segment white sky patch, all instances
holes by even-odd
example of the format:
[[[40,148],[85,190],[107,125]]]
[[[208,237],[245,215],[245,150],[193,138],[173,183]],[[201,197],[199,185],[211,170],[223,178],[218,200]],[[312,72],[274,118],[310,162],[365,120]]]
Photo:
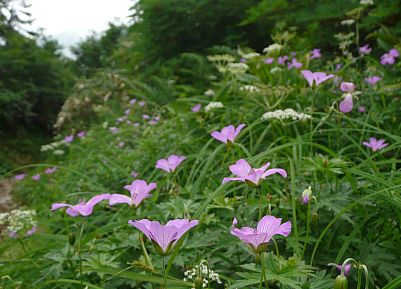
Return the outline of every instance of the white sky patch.
[[[132,13],[128,9],[133,6],[135,2],[134,0],[30,0],[26,2],[33,4],[26,10],[30,12],[34,21],[32,24],[34,31],[43,27],[45,35],[49,35],[58,40],[63,47],[64,54],[71,56],[68,48],[72,45],[76,44],[94,31],[98,33],[105,30],[108,26],[108,22],[119,23],[128,23],[130,19],[127,17]]]

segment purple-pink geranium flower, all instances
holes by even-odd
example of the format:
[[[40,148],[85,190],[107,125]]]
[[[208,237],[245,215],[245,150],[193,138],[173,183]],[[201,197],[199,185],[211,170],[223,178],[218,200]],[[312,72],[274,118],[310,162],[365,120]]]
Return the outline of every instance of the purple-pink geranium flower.
[[[32,176],[31,179],[35,181],[39,181],[41,177],[41,175],[40,174],[36,174]]]
[[[358,112],[363,113],[367,112],[366,111],[366,110],[365,106],[359,106],[358,108]]]
[[[71,143],[73,141],[74,137],[73,135],[68,135],[70,136],[66,136],[64,139],[64,142],[67,143]]]
[[[155,221],[151,221],[147,219],[141,219],[143,220],[134,221],[130,220],[128,223],[143,232],[153,244],[157,252],[158,253],[163,256],[170,254],[171,251],[180,238],[189,230],[198,224],[198,220],[178,219],[169,221],[163,227],[159,222]]]
[[[346,113],[350,112],[352,110],[353,106],[353,101],[352,94],[350,93],[346,93],[343,99],[339,104],[339,108],[341,112]]]
[[[311,53],[310,59],[314,59],[321,58],[321,53],[320,49],[315,48],[315,49],[312,50]]]
[[[347,277],[348,276],[351,269],[351,264],[346,264],[344,268],[344,275]],[[342,265],[343,264],[331,264],[334,265],[336,267],[337,271],[341,273]]]
[[[236,129],[233,125],[231,125],[225,127],[220,131],[222,132],[217,131],[213,131],[211,134],[212,137],[219,141],[227,144],[228,143],[234,143],[235,138],[237,137],[240,132],[246,125],[244,124],[239,124]]]
[[[132,99],[128,102],[132,105],[133,105],[138,101],[136,99]]]
[[[20,174],[15,175],[15,177],[14,178],[19,181],[24,179],[26,177],[26,173],[24,173]]]
[[[45,174],[52,174],[57,171],[57,167],[51,167],[53,168],[49,168],[45,169]]]
[[[399,52],[395,49],[393,48],[387,53],[381,56],[381,61],[379,62],[383,65],[390,65],[394,64],[395,60],[395,58],[398,58],[399,56]]]
[[[202,106],[201,104],[197,104],[191,108],[191,111],[197,113],[195,112],[199,112]]]
[[[285,55],[283,56],[278,57],[277,62],[278,60],[278,64],[283,65],[285,64],[288,59],[288,56]]]
[[[224,178],[222,184],[232,181],[236,181],[245,182],[252,185],[259,185],[262,180],[271,175],[277,173],[281,175],[281,176],[285,178],[287,177],[287,173],[284,169],[278,168],[268,169],[270,162],[268,162],[260,168],[255,168],[257,169],[252,168],[246,160],[240,159],[233,165],[229,166],[230,171],[237,177],[229,178]]]
[[[115,134],[119,132],[119,129],[116,127],[110,127],[109,129],[112,134]]]
[[[304,77],[312,88],[314,82],[316,86],[317,86],[326,81],[329,79],[333,78],[335,76],[332,74],[327,74],[323,72],[313,72],[309,70],[303,70],[301,72]]]
[[[302,68],[303,64],[296,59],[297,58],[292,58],[291,62],[289,63],[288,64],[288,69],[292,69],[293,68],[298,69]]]
[[[373,85],[375,85],[378,81],[382,80],[382,78],[378,76],[374,76],[366,78],[365,77],[365,81],[370,84]]]
[[[381,139],[377,140],[376,138],[372,137],[369,140],[369,142],[363,142],[363,146],[364,145],[367,147],[371,148],[374,152],[382,149],[389,145],[388,144],[387,142],[386,144],[384,139]]]
[[[25,236],[30,236],[37,232],[37,226],[33,226],[31,229],[26,232]]]
[[[367,55],[371,53],[372,49],[372,48],[369,47],[369,44],[367,44],[359,48],[359,53],[362,55]]]
[[[145,101],[141,101],[137,104],[140,104],[138,105],[142,107],[145,106],[146,102]]]
[[[130,196],[119,194],[111,194],[109,198],[109,205],[113,205],[121,203],[125,203],[129,205],[129,206],[133,206],[138,207],[143,200],[151,196],[149,193],[157,187],[156,183],[151,183],[148,185],[146,181],[142,180],[135,180],[129,185],[123,187],[130,192]]]
[[[77,133],[77,137],[82,139],[85,138],[86,134],[86,132],[84,131],[79,131],[81,132]]]
[[[166,159],[159,159],[157,162],[155,167],[159,169],[161,169],[167,172],[174,172],[177,167],[187,158],[183,156],[171,155]]]
[[[72,205],[64,203],[54,203],[51,208],[52,211],[65,207],[67,207],[66,213],[71,216],[74,217],[80,215],[85,217],[91,215],[93,211],[95,205],[104,200],[108,200],[110,198],[110,194],[100,194],[102,195],[97,195],[92,198],[87,202],[83,201],[76,205]]]
[[[267,58],[262,61],[266,64],[272,64],[274,62],[274,58],[270,58],[272,57],[268,58]]]
[[[353,92],[355,89],[355,84],[350,82],[342,82],[340,86],[341,91],[346,92]]]
[[[288,222],[281,224],[282,219],[269,215],[262,218],[258,223],[256,229],[248,227],[244,227],[240,229],[236,228],[237,223],[238,223],[235,217],[232,224],[231,234],[237,237],[242,241],[250,245],[253,250],[258,253],[266,251],[269,241],[276,235],[281,235],[286,237],[290,234],[291,230],[291,222]]]

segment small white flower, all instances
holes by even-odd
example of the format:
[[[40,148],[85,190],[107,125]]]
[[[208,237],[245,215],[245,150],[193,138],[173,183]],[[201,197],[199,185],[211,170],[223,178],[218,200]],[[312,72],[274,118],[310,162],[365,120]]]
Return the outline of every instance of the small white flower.
[[[204,94],[206,96],[214,96],[215,94],[214,90],[210,89],[209,89],[205,91]]]
[[[355,23],[355,20],[353,19],[349,19],[341,21],[341,25],[345,25],[349,26]]]
[[[267,112],[262,116],[262,120],[275,119],[281,119],[304,120],[310,119],[312,118],[309,114],[299,113],[290,108],[289,109],[272,111],[273,112]]]
[[[205,107],[205,111],[207,111],[207,112],[213,109],[219,108],[223,108],[225,106],[220,102],[211,102]]]
[[[253,52],[251,53],[249,53],[242,56],[243,58],[247,59],[256,58],[254,57],[259,57],[260,55],[259,53]]]
[[[366,5],[366,6],[370,5],[374,5],[374,1],[372,0],[360,0],[360,4],[362,5]]]
[[[275,51],[279,51],[281,50],[283,46],[279,44],[275,43],[270,45],[269,46],[264,48],[263,51],[263,53],[270,53]]]
[[[247,64],[243,63],[229,63],[227,67],[227,69],[230,73],[234,74],[245,73],[249,68],[249,66]]]
[[[277,73],[283,70],[279,67],[273,67],[270,71],[272,74]]]
[[[260,89],[257,87],[253,85],[244,85],[241,87],[240,88],[241,91],[245,91],[249,92],[254,93],[260,92]]]

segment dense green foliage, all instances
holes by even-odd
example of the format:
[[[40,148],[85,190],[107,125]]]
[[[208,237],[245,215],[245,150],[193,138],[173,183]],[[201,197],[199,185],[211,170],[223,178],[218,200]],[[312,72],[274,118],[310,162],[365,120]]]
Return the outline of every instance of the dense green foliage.
[[[187,233],[167,259],[168,288],[194,288],[185,272],[206,260],[209,268],[219,274],[222,284],[212,281],[208,288],[331,289],[338,274],[331,264],[342,264],[348,257],[356,260],[348,278],[349,288],[365,287],[362,264],[367,267],[369,288],[395,289],[400,284],[401,232],[401,178],[400,161],[401,139],[400,57],[395,57],[394,65],[380,65],[380,56],[394,46],[400,52],[398,4],[390,1],[364,6],[354,1],[243,1],[237,6],[228,1],[181,1],[141,0],[134,8],[135,23],[128,28],[111,25],[109,30],[100,37],[91,36],[76,48],[78,74],[86,77],[79,80],[59,113],[56,124],[59,133],[52,143],[43,147],[46,161],[9,171],[4,178],[26,172],[25,178],[15,183],[15,195],[22,204],[36,211],[39,231],[28,237],[24,226],[17,238],[4,237],[0,246],[0,286],[7,288],[158,288],[164,284],[162,259],[145,236],[126,222],[146,218],[164,223],[175,218],[198,219],[200,224]],[[157,183],[157,188],[138,206],[98,204],[90,216],[72,218],[63,210],[50,211],[51,204],[62,202],[75,204],[99,194],[129,194],[123,187],[137,178]],[[274,236],[261,262],[251,248],[230,233],[234,218],[238,219],[238,227],[254,227],[262,215],[274,215],[292,223],[292,230],[288,237]],[[269,161],[272,167],[286,169],[288,178],[271,175],[257,188],[241,182],[222,183],[223,178],[232,176],[228,167],[243,158],[257,169]],[[210,133],[231,124],[236,125],[247,124],[233,143],[226,145],[211,137]],[[155,168],[156,161],[173,154],[187,157],[173,174]],[[344,97],[339,85],[344,81],[354,83],[353,110],[346,114],[338,106]],[[332,73],[335,77],[311,88],[301,73],[302,69]],[[284,119],[262,117],[266,113],[291,108],[305,117]],[[370,138],[384,139],[388,146],[376,152],[362,144]],[[374,50],[369,55],[360,55],[357,48],[369,42]],[[312,59],[310,49],[321,45],[323,57]],[[270,41],[267,35],[282,48],[262,50]],[[290,55],[287,65],[278,64],[278,56]],[[366,78],[378,75],[382,79],[375,84],[367,83]],[[311,187],[310,201],[305,205],[302,194]],[[303,68],[288,68],[294,56]],[[347,26],[338,24],[349,17],[356,21]],[[190,110],[197,104],[203,105],[199,113]],[[44,171],[53,167],[58,169],[50,174]],[[346,35],[340,39],[333,36],[338,33]],[[65,136],[75,136],[71,142]],[[77,137],[82,130],[86,135]]]

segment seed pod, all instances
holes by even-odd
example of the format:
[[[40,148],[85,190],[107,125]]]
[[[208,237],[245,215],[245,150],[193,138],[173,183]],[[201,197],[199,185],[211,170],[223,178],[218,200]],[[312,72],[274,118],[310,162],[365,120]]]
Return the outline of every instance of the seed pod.
[[[334,289],[348,289],[348,280],[345,276],[341,275],[338,275],[335,280],[334,285]]]
[[[68,234],[68,240],[70,245],[72,246],[74,245],[76,240],[76,236],[75,233],[72,232]]]

